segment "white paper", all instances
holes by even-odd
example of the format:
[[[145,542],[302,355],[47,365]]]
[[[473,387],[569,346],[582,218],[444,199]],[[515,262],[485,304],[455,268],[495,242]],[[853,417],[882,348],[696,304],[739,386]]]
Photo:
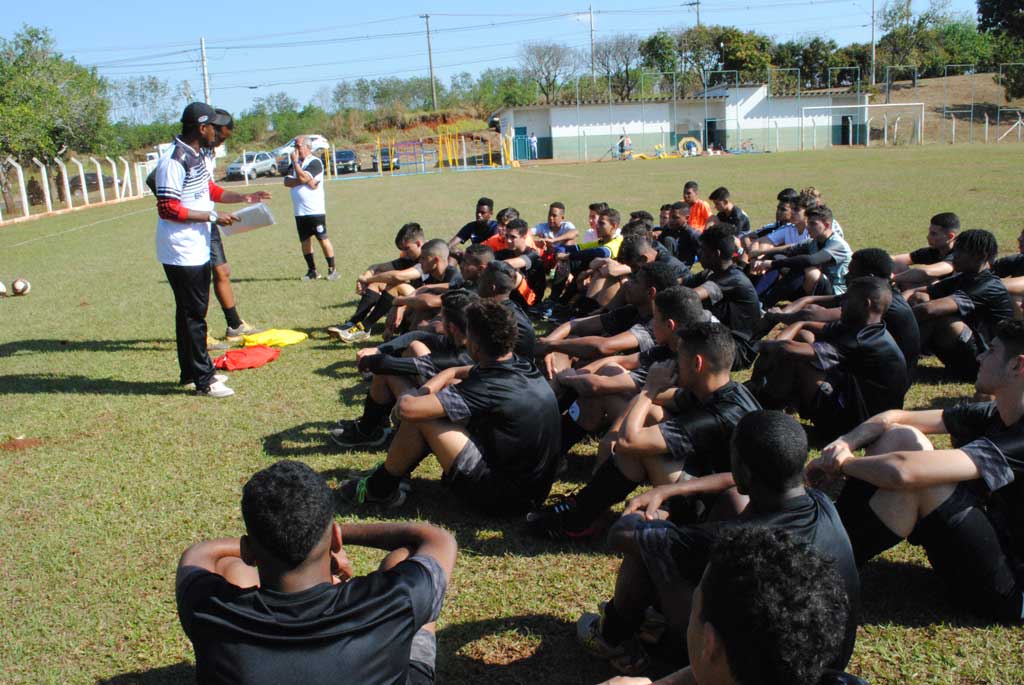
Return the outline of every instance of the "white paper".
[[[268,206],[261,202],[243,208],[232,213],[240,220],[238,222],[229,226],[220,226],[221,236],[229,236],[276,224],[275,220]]]

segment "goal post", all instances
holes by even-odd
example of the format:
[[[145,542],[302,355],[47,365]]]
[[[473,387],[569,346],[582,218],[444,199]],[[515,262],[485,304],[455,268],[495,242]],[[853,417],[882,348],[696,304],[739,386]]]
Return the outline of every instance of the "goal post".
[[[806,149],[806,129],[810,128],[811,148],[832,146],[836,124],[835,117],[840,116],[838,135],[846,144],[870,146],[870,133],[873,124],[880,124],[883,131],[883,143],[888,143],[891,126],[893,131],[892,138],[894,144],[902,123],[904,132],[908,124],[913,127],[912,141],[922,145],[925,110],[925,102],[907,103],[807,106],[801,107],[800,126],[800,151]],[[826,140],[818,141],[818,130],[824,126],[830,134]]]

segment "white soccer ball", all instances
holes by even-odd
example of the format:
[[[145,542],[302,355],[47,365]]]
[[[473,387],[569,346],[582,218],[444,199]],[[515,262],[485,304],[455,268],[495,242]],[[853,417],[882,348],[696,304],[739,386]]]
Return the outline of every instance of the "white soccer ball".
[[[14,296],[23,296],[29,294],[31,287],[30,282],[26,279],[18,277],[11,283],[11,291]]]
[[[7,296],[8,292],[5,284],[1,281],[0,282],[0,297],[2,297]]]

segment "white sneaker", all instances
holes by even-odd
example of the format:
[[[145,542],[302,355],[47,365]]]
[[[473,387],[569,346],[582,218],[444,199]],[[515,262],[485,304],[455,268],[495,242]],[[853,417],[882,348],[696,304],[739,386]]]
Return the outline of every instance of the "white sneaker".
[[[215,374],[213,378],[213,382],[224,383],[228,380],[228,376],[224,374]],[[194,382],[190,382],[182,386],[186,389],[190,390],[194,390],[196,386]]]
[[[235,394],[234,390],[230,388],[222,382],[214,381],[206,392],[196,391],[199,395],[217,398],[222,398],[229,397]]]

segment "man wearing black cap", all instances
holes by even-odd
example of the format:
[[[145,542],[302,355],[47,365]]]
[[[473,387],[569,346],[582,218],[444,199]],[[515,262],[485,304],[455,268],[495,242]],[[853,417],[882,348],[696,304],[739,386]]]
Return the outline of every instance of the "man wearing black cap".
[[[193,102],[186,107],[181,118],[182,132],[175,140],[172,152],[158,162],[155,174],[155,191],[159,216],[156,231],[157,257],[163,266],[174,295],[176,307],[176,336],[181,384],[193,386],[198,394],[213,397],[228,397],[235,393],[224,383],[226,376],[216,376],[206,348],[206,318],[211,280],[211,224],[226,226],[238,221],[233,214],[218,214],[213,207],[214,202],[222,198],[225,192],[212,182],[202,149],[212,147],[216,140],[216,126],[228,123],[228,119],[203,102]]]

